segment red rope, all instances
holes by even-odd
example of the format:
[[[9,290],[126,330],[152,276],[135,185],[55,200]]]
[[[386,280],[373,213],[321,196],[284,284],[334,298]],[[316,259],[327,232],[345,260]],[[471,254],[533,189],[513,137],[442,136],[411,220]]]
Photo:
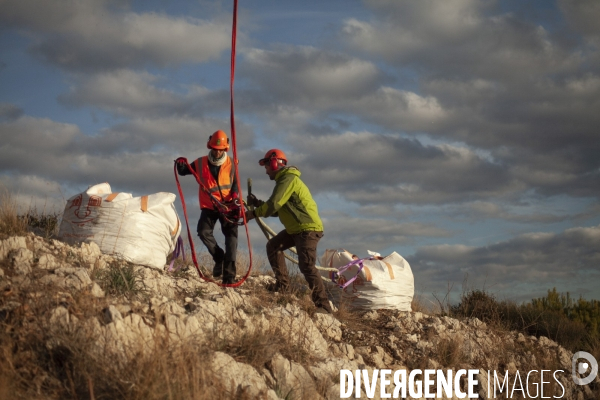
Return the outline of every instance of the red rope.
[[[230,118],[234,168],[237,179],[238,192],[241,200],[243,195],[240,183],[238,168],[238,164],[235,127],[234,108],[234,88],[235,66],[236,43],[237,27],[237,10],[238,0],[234,0],[232,31],[231,62],[230,89],[230,107],[231,109]],[[184,214],[193,261],[201,279],[211,282],[224,287],[237,287],[243,284],[250,274],[252,269],[252,250],[245,210],[242,204],[241,208],[247,239],[250,262],[247,273],[241,280],[232,284],[222,284],[202,274],[197,261],[196,254],[189,226],[186,207],[183,193],[179,182],[177,170],[177,166],[175,163],[174,168],[175,176]],[[183,159],[190,170],[196,179],[199,185],[203,185],[197,172],[193,170],[187,161],[187,159]]]
[[[235,69],[236,47],[237,25],[237,20],[238,0],[234,0],[233,9],[232,34],[231,57],[230,86],[230,118],[234,166],[237,179],[238,192],[241,199],[244,199],[239,177],[238,166],[239,161],[237,155],[236,137],[234,111],[234,91]],[[244,223],[247,239],[249,255],[249,266],[246,275],[238,282],[232,285],[226,285],[228,286],[235,287],[239,286],[247,279],[251,272],[252,268],[252,249],[245,211],[245,207],[242,206],[242,216]]]

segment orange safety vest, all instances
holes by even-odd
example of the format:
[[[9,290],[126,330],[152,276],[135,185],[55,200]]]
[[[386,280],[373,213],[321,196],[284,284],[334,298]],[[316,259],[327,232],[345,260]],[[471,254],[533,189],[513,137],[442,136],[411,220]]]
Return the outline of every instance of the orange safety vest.
[[[199,198],[200,208],[215,209],[210,196],[207,191],[216,199],[222,202],[231,200],[230,195],[233,183],[234,174],[235,170],[229,156],[227,156],[226,161],[221,165],[218,176],[218,182],[214,177],[210,171],[209,167],[208,156],[203,156],[194,161],[196,170],[199,172],[201,184],[199,188]]]

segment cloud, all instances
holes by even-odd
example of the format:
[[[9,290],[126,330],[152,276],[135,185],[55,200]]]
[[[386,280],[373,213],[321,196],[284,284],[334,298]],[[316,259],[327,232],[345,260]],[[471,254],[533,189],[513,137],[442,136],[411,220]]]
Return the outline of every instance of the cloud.
[[[0,168],[5,175],[18,174],[61,183],[70,188],[77,186],[79,191],[90,185],[107,181],[117,190],[126,191],[154,192],[175,190],[173,175],[173,160],[178,156],[186,156],[190,162],[207,153],[206,142],[210,134],[224,125],[224,121],[178,118],[146,120],[136,120],[104,130],[93,136],[84,135],[76,125],[60,123],[47,119],[24,116],[12,122],[0,123]],[[250,146],[253,139],[252,130],[240,123],[240,148]],[[246,163],[246,153],[241,151],[242,162]]]
[[[64,0],[49,2],[41,0],[5,0],[0,6],[0,19],[5,25],[23,28],[34,34],[35,41],[30,50],[45,60],[66,69],[76,71],[92,71],[156,65],[161,67],[177,65],[187,62],[204,62],[217,59],[225,49],[229,48],[231,37],[229,25],[217,18],[206,20],[189,17],[175,17],[163,14],[151,13],[133,13],[125,7],[115,7],[115,2],[108,0],[86,0],[82,1]]]
[[[224,90],[212,91],[194,84],[180,84],[177,91],[159,87],[163,84],[172,84],[172,82],[144,71],[140,72],[132,70],[121,69],[112,71],[83,75],[79,75],[73,79],[69,92],[58,96],[59,102],[72,107],[90,106],[99,108],[119,116],[134,118],[149,118],[183,116],[201,116],[218,112],[224,112],[229,110],[229,93]]]
[[[297,46],[281,45],[272,50],[266,50],[255,48],[245,52],[244,64],[240,72],[245,76],[250,78],[264,90],[270,93],[279,100],[294,103],[303,104],[312,108],[317,108],[324,104],[329,107],[334,99],[359,96],[366,92],[376,89],[385,77],[373,63],[340,53],[330,52],[308,46]]]
[[[247,58],[246,76],[258,87],[255,92],[245,92],[241,95],[257,101],[249,109],[265,118],[269,136],[280,136],[280,132],[287,132],[302,141],[317,134],[333,135],[348,129],[337,120],[368,123],[392,132],[411,134],[427,133],[435,140],[456,143],[476,154],[485,153],[494,163],[481,163],[485,168],[468,176],[482,177],[485,172],[495,171],[497,176],[486,174],[486,179],[474,180],[473,185],[481,183],[486,187],[476,193],[467,189],[464,196],[454,196],[455,188],[447,188],[443,182],[455,182],[456,178],[432,185],[411,183],[392,187],[397,201],[421,202],[452,201],[483,199],[487,196],[505,195],[532,188],[546,196],[567,193],[577,196],[598,196],[599,165],[596,155],[600,150],[594,127],[600,123],[597,111],[600,96],[598,76],[591,74],[566,76],[559,79],[551,78],[551,70],[542,70],[538,79],[522,69],[515,69],[514,78],[482,74],[463,78],[455,76],[443,65],[434,65],[438,72],[435,76],[423,76],[418,92],[386,86],[387,77],[370,63],[361,62],[356,58],[307,47],[285,46],[278,52],[253,49]],[[499,175],[501,191],[489,190]],[[365,70],[355,76],[353,65],[363,66]],[[360,196],[362,202],[375,200],[366,193]],[[413,170],[407,162],[398,171]],[[418,175],[426,184],[429,180],[421,171]],[[361,180],[360,171],[356,168],[352,171]],[[505,176],[510,176],[511,184],[506,186]],[[331,74],[339,74],[339,79],[332,79]],[[356,153],[356,149],[346,148],[349,153]],[[452,172],[467,173],[451,168]],[[465,186],[456,186],[456,192]],[[421,186],[428,192],[422,193]],[[345,148],[336,144],[335,148]]]
[[[545,213],[537,211],[534,207],[524,207],[525,209],[520,212],[504,204],[500,204],[489,201],[476,201],[449,207],[449,213],[454,216],[466,219],[473,222],[480,220],[498,219],[522,224],[539,223],[551,223],[560,222],[571,219],[578,218],[578,214],[563,214]]]
[[[526,76],[530,73],[540,73],[565,71],[577,67],[568,50],[553,43],[546,29],[509,14],[494,14],[490,2],[471,0],[452,0],[441,2],[426,1],[422,2],[379,0],[366,2],[378,16],[372,22],[348,18],[341,32],[341,37],[352,47],[367,53],[377,55],[398,66],[417,66],[425,72],[443,70],[456,76],[466,76],[474,73],[481,77],[506,79]]]
[[[17,177],[9,175],[0,175],[0,193],[6,191],[17,206],[18,212],[23,214],[29,211],[36,211],[42,214],[60,214],[64,207],[65,200],[61,183],[52,180],[44,179],[34,175],[21,174]]]
[[[427,280],[431,287],[435,287],[439,290],[450,282],[459,283],[468,275],[469,284],[477,288],[488,286],[521,299],[532,298],[531,293],[519,293],[514,287],[521,289],[526,285],[539,291],[541,285],[546,285],[545,289],[560,285],[566,281],[590,282],[579,286],[584,291],[574,294],[593,295],[597,288],[590,283],[600,275],[600,252],[598,245],[600,238],[600,226],[571,228],[559,233],[531,233],[520,235],[509,240],[482,247],[473,247],[461,245],[437,245],[420,247],[414,255],[407,258],[415,272],[416,280]]]
[[[23,110],[15,105],[8,103],[0,103],[0,121],[4,120],[5,121],[12,121],[22,116],[23,114]]]
[[[597,1],[591,0],[581,0],[577,1],[559,0],[558,5],[565,15],[567,20],[570,24],[571,28],[577,31],[581,32],[589,38],[593,38],[598,39],[600,35],[600,28],[598,25],[598,21],[600,18],[600,5]]]
[[[444,144],[426,145],[417,140],[364,132],[344,132],[346,133],[319,136],[306,134],[290,137],[289,142],[297,153],[290,160],[294,164],[297,159],[303,173],[314,177],[311,187],[313,191],[326,190],[338,191],[346,199],[360,204],[437,203],[464,201],[470,199],[504,196],[523,189],[522,185],[512,177],[507,169],[484,158],[469,149]]]

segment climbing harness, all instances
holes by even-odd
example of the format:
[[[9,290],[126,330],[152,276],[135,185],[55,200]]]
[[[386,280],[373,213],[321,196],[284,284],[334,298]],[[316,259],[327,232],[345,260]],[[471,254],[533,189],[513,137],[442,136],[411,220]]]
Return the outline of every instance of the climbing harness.
[[[244,207],[239,201],[231,203],[223,203],[218,200],[208,192],[217,210],[222,213],[225,219],[229,222],[235,221],[236,224],[244,225],[246,233],[250,260],[248,269],[244,277],[240,280],[232,284],[223,284],[216,281],[203,274],[198,265],[195,249],[190,230],[184,196],[179,181],[177,170],[177,161],[183,162],[193,174],[201,188],[206,189],[201,182],[200,177],[197,172],[193,170],[185,158],[179,158],[174,165],[174,172],[180,197],[185,218],[192,259],[195,267],[202,279],[224,287],[237,287],[243,284],[250,274],[252,269],[252,249],[246,216]],[[236,53],[237,19],[238,0],[233,0],[233,7],[232,35],[231,56],[230,85],[230,114],[231,134],[233,154],[233,163],[235,170],[235,174],[239,177],[235,127],[234,106],[235,57]],[[242,194],[239,179],[237,180],[238,192],[242,199]],[[241,219],[241,223],[237,222]]]

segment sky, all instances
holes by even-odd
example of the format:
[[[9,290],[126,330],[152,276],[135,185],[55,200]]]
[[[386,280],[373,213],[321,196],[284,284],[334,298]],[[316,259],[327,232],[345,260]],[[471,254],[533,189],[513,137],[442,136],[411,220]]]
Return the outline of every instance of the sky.
[[[386,255],[396,251],[409,261],[415,278],[416,296],[427,301],[449,300],[456,303],[467,290],[485,290],[500,300],[524,301],[545,295],[550,288],[579,297],[600,299],[600,4],[597,0],[363,0],[293,1],[239,0],[235,84],[235,116],[239,172],[243,191],[250,177],[257,197],[267,199],[274,186],[257,162],[270,148],[280,148],[299,170],[317,202],[326,232],[317,252],[341,247],[363,258],[369,250]],[[177,193],[172,161],[180,156],[192,160],[207,154],[207,137],[219,128],[230,134],[230,63],[233,0],[0,0],[0,185],[26,207],[61,213],[67,199],[97,183],[108,182],[114,190],[139,196],[159,192]],[[196,183],[189,177],[181,178],[193,232],[199,215]],[[264,258],[265,239],[254,222],[250,223],[250,237],[257,259]],[[275,217],[266,221],[276,230],[283,228]],[[240,251],[247,249],[245,234],[240,230]]]

